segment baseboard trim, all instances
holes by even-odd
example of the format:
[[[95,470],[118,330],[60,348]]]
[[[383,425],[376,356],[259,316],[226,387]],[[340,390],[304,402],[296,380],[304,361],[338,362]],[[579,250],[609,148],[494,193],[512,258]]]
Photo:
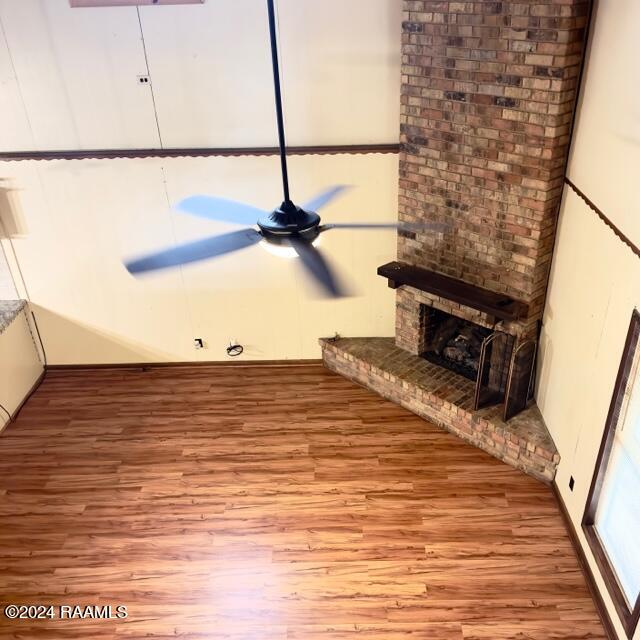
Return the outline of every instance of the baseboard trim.
[[[582,572],[602,623],[606,635],[609,640],[618,640],[614,625],[596,583],[593,572],[587,560],[583,549],[579,541],[575,527],[570,517],[563,499],[558,488],[555,479],[551,486],[556,500],[558,504],[563,517],[564,523],[570,538],[573,547],[578,559],[580,566]]]
[[[58,364],[51,364],[46,366],[46,371],[62,371],[108,369],[148,369],[178,367],[252,367],[256,366],[263,367],[283,367],[313,365],[322,365],[322,359],[293,359],[289,360],[254,360],[232,361],[197,361],[120,363]]]

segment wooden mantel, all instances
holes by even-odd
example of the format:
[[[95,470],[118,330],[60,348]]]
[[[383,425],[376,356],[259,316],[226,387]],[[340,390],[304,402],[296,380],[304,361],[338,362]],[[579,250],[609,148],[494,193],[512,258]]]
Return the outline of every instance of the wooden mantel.
[[[378,267],[377,274],[387,278],[390,287],[395,288],[404,285],[445,298],[491,315],[502,320],[514,321],[526,317],[528,312],[528,305],[507,296],[422,268],[405,263],[394,261]]]

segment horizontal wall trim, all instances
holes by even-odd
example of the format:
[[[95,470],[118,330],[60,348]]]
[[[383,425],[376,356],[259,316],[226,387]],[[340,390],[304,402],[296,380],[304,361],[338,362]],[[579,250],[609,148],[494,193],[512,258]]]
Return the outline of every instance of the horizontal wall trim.
[[[46,160],[75,160],[98,159],[139,158],[215,157],[266,156],[274,156],[279,154],[279,147],[205,148],[130,149],[57,150],[47,151],[18,151],[0,152],[0,161]],[[299,146],[287,147],[287,154],[292,156],[301,155],[371,154],[398,154],[401,146],[397,143],[391,144],[331,145]]]
[[[595,212],[598,216],[613,232],[623,243],[627,245],[636,256],[640,258],[640,248],[633,243],[604,213],[604,212],[597,207],[569,178],[565,177],[565,182],[587,205],[591,209]]]
[[[552,489],[561,512],[571,542],[578,559],[581,570],[584,576],[589,590],[594,601],[595,606],[603,625],[606,636],[610,640],[617,640],[617,634],[611,618],[598,587],[592,570],[589,564],[582,546],[579,540],[576,529],[571,519],[555,480],[552,485]]]
[[[322,365],[322,359],[286,359],[284,360],[255,360],[201,361],[161,362],[115,363],[75,364],[50,364],[46,365],[46,371],[62,371],[106,369],[143,369],[181,367],[251,367],[255,366],[264,367],[280,367],[314,365]]]

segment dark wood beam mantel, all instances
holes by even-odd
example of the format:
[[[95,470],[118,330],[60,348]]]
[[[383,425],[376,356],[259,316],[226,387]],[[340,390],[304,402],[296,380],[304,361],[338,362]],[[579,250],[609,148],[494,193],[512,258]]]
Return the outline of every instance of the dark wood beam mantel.
[[[393,288],[404,285],[445,298],[491,315],[502,320],[513,321],[526,317],[528,313],[528,305],[507,296],[422,268],[401,262],[390,262],[378,268],[377,273],[388,279],[389,285]]]

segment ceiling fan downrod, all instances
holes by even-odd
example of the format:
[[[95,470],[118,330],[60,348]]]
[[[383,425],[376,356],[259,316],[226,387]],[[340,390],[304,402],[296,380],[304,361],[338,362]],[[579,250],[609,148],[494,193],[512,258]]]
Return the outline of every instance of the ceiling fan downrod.
[[[274,0],[267,0],[271,52],[274,82],[274,86],[276,113],[279,143],[279,148],[283,187],[284,199],[281,207],[283,211],[294,209],[294,205],[290,199],[288,177],[285,136],[283,114],[280,75],[277,45],[276,20],[275,15]]]
[[[300,236],[312,241],[319,233],[320,218],[314,211],[306,211],[294,204],[290,197],[288,176],[286,146],[279,64],[275,9],[274,0],[267,0],[271,51],[274,85],[274,89],[281,169],[284,199],[280,207],[273,211],[267,217],[261,217],[257,223],[264,237],[275,242],[294,236]]]

